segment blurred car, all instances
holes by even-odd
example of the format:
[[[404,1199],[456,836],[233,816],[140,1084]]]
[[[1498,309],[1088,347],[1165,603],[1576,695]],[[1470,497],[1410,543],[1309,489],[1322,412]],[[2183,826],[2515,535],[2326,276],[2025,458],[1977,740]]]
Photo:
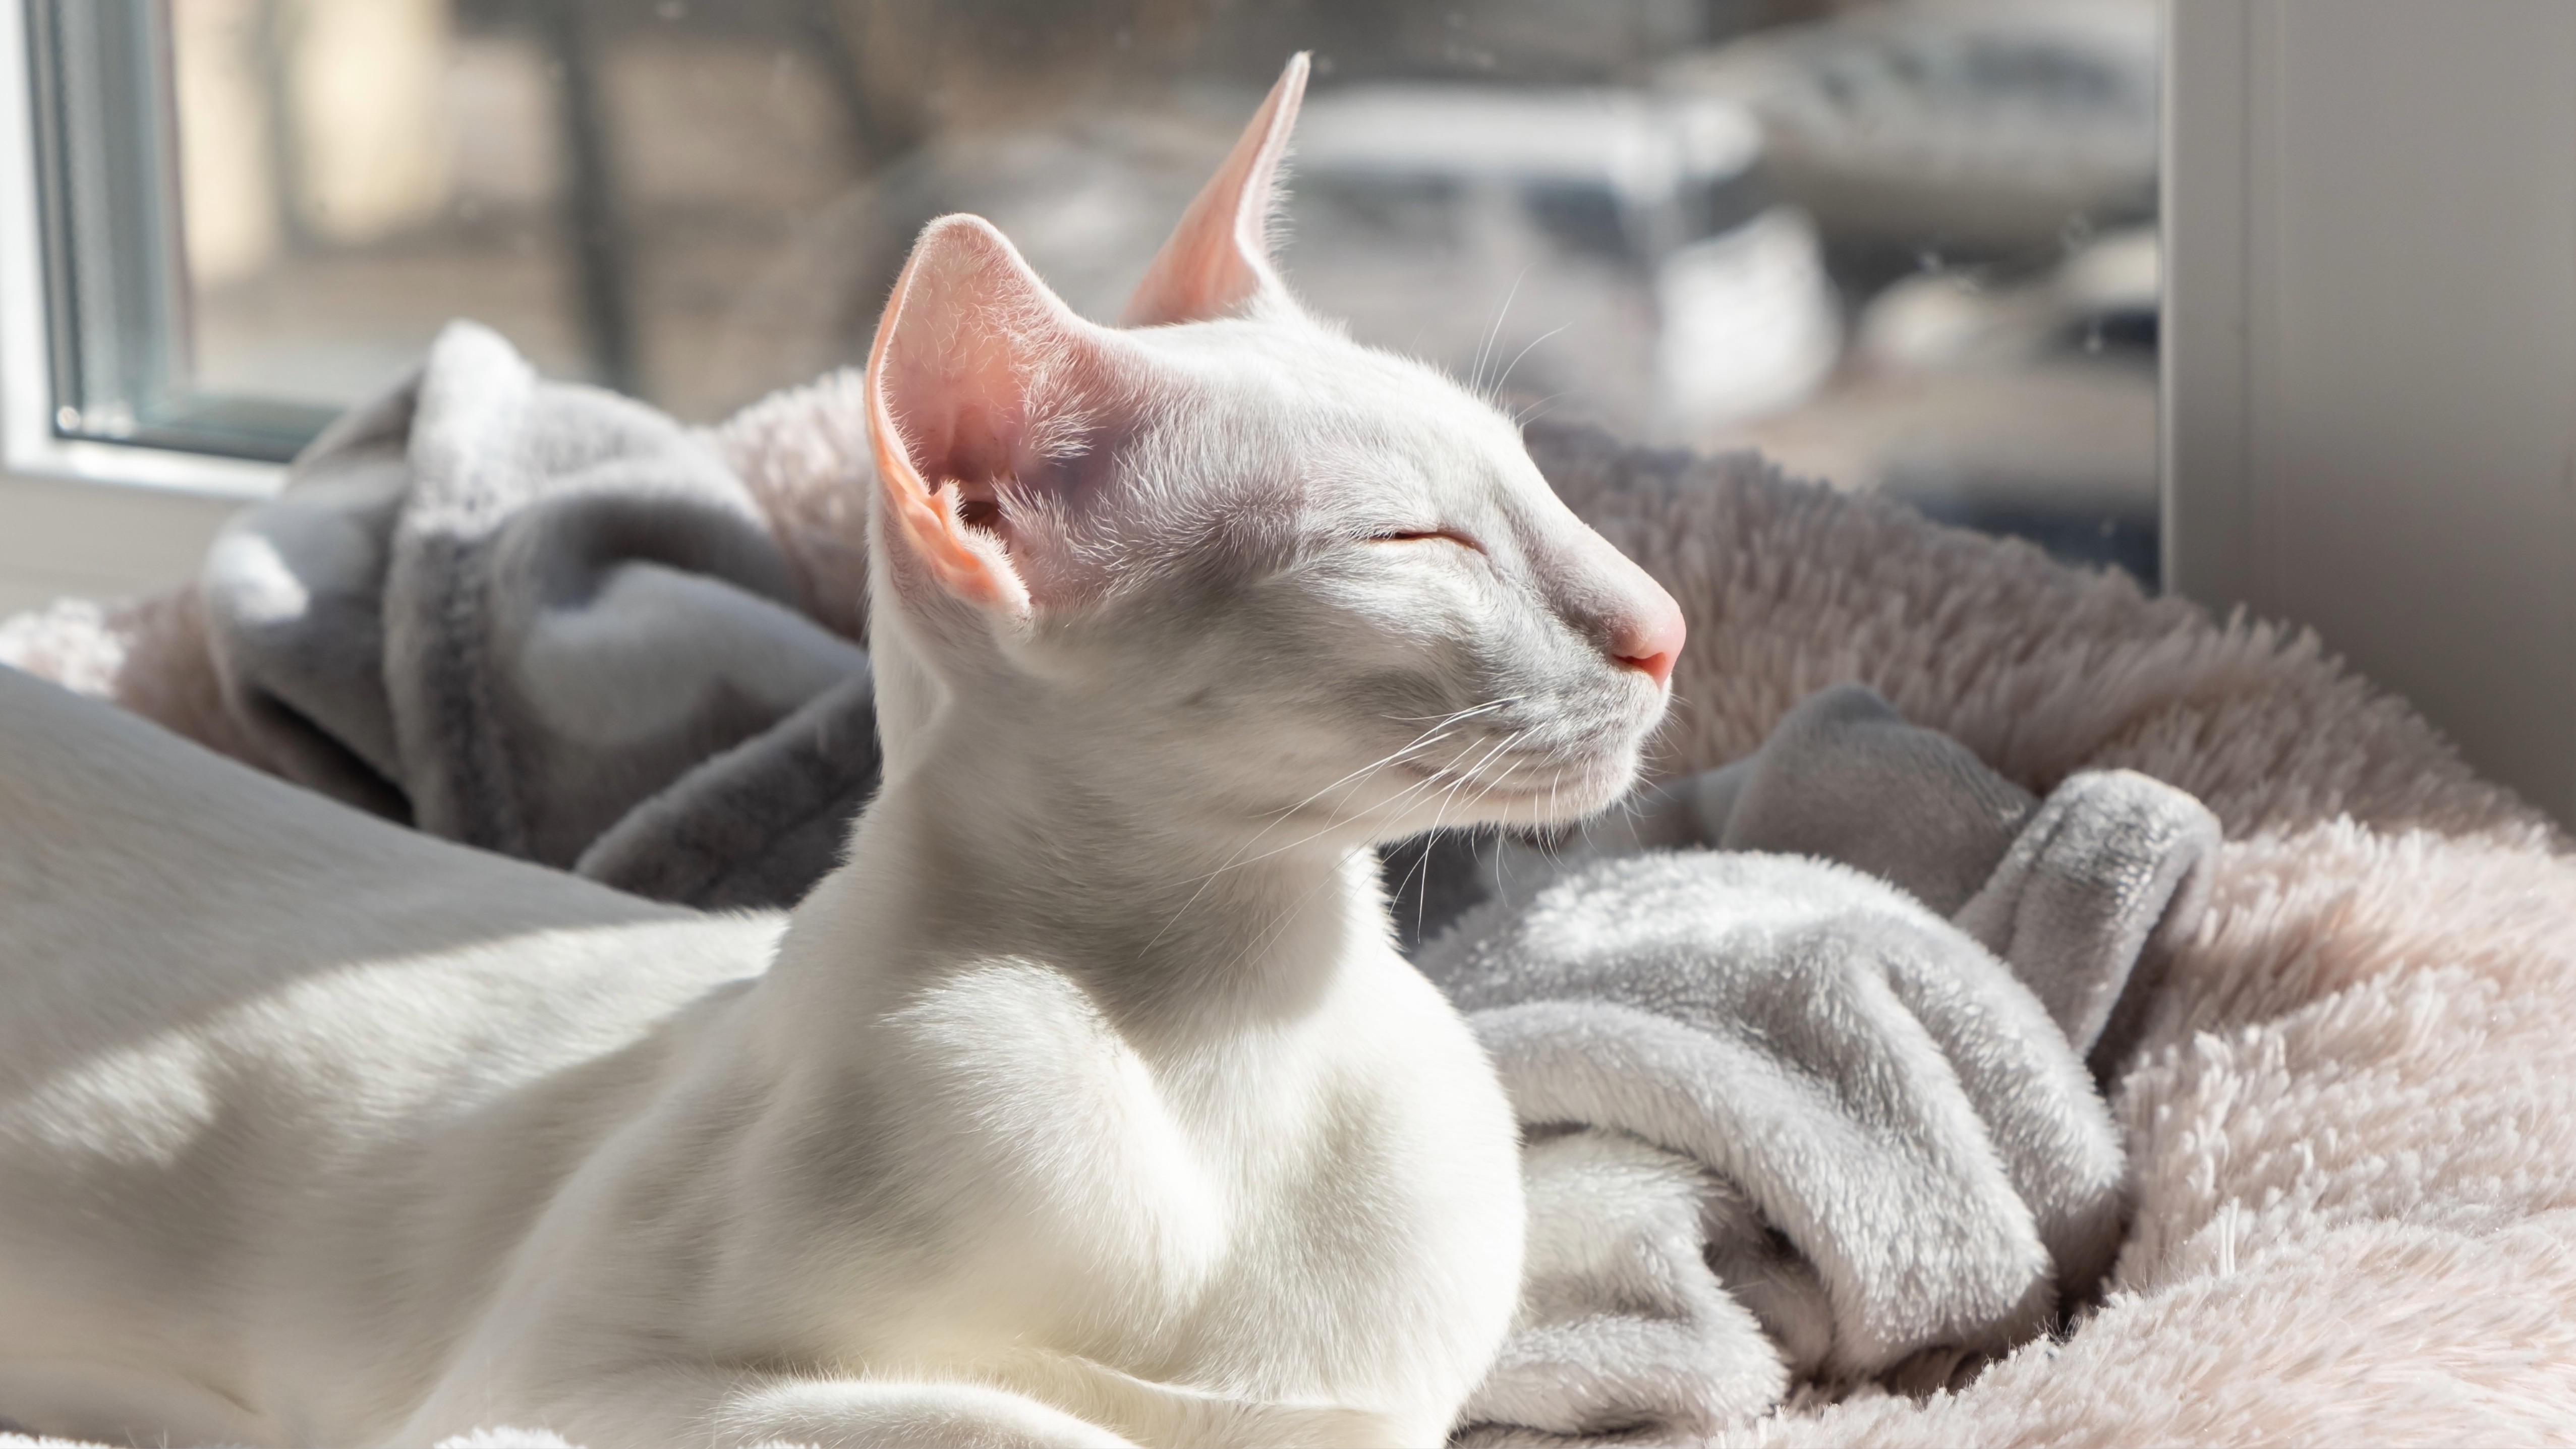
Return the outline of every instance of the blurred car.
[[[1706,447],[1758,447],[1795,473],[1897,497],[1944,521],[2030,538],[2069,561],[2116,564],[2151,584],[2157,576],[2156,357],[2159,259],[2154,231],[2143,227],[2114,232],[2076,245],[2058,265],[2024,281],[1996,284],[1972,270],[1943,269],[1900,280],[1863,307],[1843,366],[1829,384],[1795,409],[1694,440]]]
[[[2152,0],[1906,0],[1854,8],[1826,22],[1767,31],[1672,64],[1661,83],[1676,94],[1716,98],[1746,107],[1763,126],[1766,171],[1782,195],[1808,209],[1831,236],[1879,238],[1911,249],[1931,244],[2001,251],[2051,245],[2075,216],[2105,226],[2153,215],[2159,149],[2157,19]]]
[[[1417,83],[1354,87],[1315,96],[1301,122],[1287,264],[1324,310],[1352,316],[1356,329],[1451,365],[1475,384],[1524,400],[1566,395],[1633,434],[1672,439],[1776,410],[1798,400],[1829,372],[1840,345],[1840,318],[1809,222],[1771,199],[1759,179],[1760,132],[1738,106],[1613,89],[1551,91]]]

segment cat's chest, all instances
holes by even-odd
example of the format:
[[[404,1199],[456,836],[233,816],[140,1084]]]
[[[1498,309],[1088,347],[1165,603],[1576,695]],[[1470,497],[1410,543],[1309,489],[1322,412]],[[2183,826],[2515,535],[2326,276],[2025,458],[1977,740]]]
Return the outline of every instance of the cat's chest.
[[[872,1337],[897,1323],[914,1348],[944,1340],[965,1353],[998,1339],[1099,1356],[1149,1376],[1314,1359],[1282,1341],[1282,1324],[1308,1325],[1343,1345],[1458,1275],[1444,1259],[1481,1235],[1462,1229],[1455,1195],[1488,1176],[1506,1194],[1515,1183],[1509,1121],[1460,1024],[1428,993],[1354,986],[1328,995],[1296,1020],[1194,1041],[1140,1043],[1111,1024],[1076,985],[1040,964],[1001,960],[956,973],[883,1021],[876,1088],[926,1106],[899,1149],[927,1236],[882,1240],[889,1251],[917,1253],[924,1268],[894,1317],[873,1317]],[[1506,1204],[1470,1208],[1500,1219]]]
[[[1350,1073],[1324,1030],[1243,1034],[1179,1045],[1140,1042],[1114,1025],[1068,977],[1042,964],[1006,959],[957,971],[885,1020],[880,1088],[932,1108],[916,1118],[909,1180],[944,1197],[960,1234],[991,1228],[1000,1257],[1019,1258],[1040,1241],[1089,1274],[1112,1268],[1179,1292],[1214,1270],[1285,1178],[1306,1173],[1318,1119],[1330,1115]]]

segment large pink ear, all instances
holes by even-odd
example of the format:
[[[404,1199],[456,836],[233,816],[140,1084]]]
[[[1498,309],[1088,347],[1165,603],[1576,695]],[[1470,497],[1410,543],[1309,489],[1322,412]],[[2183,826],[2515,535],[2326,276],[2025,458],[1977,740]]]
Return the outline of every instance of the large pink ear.
[[[888,546],[918,562],[923,573],[956,598],[1024,618],[1032,607],[1029,584],[1013,559],[1008,512],[1044,486],[1098,415],[1098,400],[1108,391],[1111,335],[1078,317],[1032,272],[1008,240],[981,218],[954,214],[926,227],[898,281],[873,341],[864,388]]]
[[[1203,321],[1231,314],[1259,292],[1281,286],[1269,260],[1267,230],[1279,173],[1309,73],[1308,56],[1302,52],[1294,56],[1216,174],[1199,193],[1151,265],[1121,319],[1128,327]]]

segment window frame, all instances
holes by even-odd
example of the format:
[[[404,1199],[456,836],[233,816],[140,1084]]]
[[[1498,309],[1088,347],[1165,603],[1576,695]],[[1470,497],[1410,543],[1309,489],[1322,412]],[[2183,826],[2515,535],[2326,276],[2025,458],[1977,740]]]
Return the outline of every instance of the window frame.
[[[139,423],[126,438],[110,438],[63,415],[83,400],[66,392],[66,327],[74,325],[57,293],[68,230],[60,213],[61,180],[44,174],[51,164],[38,108],[46,101],[35,48],[44,31],[37,11],[57,0],[0,0],[0,469],[14,480],[131,486],[235,501],[272,496],[282,484],[283,470],[276,457],[227,456],[175,431]],[[33,528],[27,520],[0,514],[0,525]]]
[[[2567,565],[2576,532],[2576,332],[2576,122],[2576,15],[2560,0],[2504,0],[2457,11],[2394,0],[2165,0],[2160,483],[2168,589],[2222,615],[2237,610],[2316,631],[2324,646],[2444,730],[2470,767],[2576,827],[2576,756],[2565,740],[2576,706],[2576,572]]]

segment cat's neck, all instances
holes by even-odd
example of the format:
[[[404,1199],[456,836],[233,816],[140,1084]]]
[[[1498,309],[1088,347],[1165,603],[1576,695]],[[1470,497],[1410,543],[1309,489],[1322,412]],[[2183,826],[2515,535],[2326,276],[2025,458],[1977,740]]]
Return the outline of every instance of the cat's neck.
[[[1149,760],[1109,773],[1100,764],[1112,742],[1085,740],[1079,727],[1022,711],[932,709],[904,750],[854,836],[850,857],[797,912],[775,976],[799,998],[846,1000],[883,990],[886,972],[897,981],[1003,957],[1039,961],[1073,976],[1124,1031],[1194,1037],[1302,1015],[1346,967],[1393,962],[1372,854],[1358,839],[1317,836],[1302,822],[1214,817],[1168,797]]]

